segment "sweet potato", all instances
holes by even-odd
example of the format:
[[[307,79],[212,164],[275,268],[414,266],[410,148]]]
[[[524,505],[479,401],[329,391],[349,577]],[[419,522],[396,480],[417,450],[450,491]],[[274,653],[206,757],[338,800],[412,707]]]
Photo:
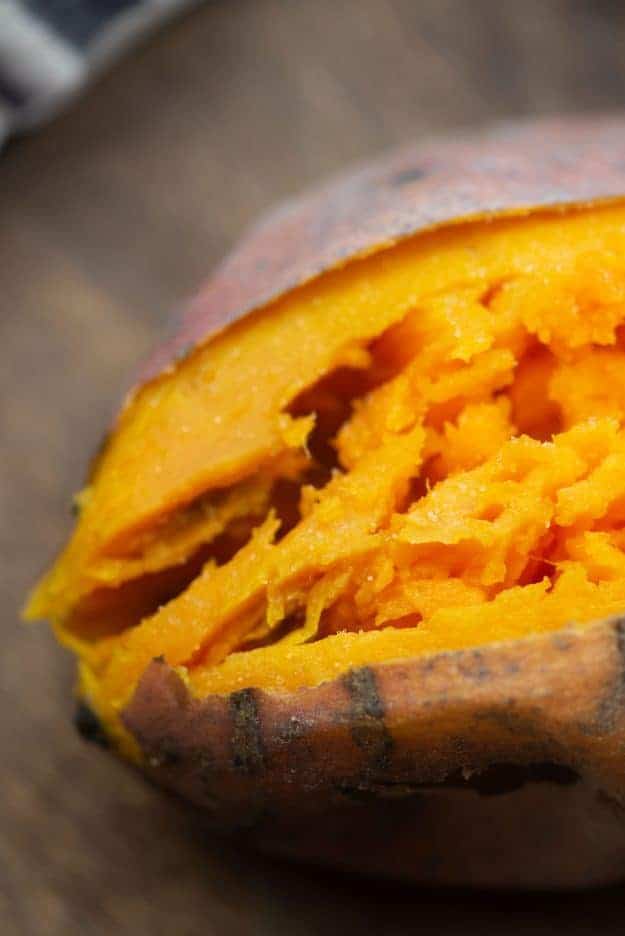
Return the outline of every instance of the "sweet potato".
[[[48,618],[79,659],[80,725],[90,734],[203,808],[219,828],[234,830],[258,846],[300,858],[428,882],[498,886],[574,887],[625,877],[625,636],[625,121],[570,119],[500,127],[480,135],[412,146],[282,209],[252,231],[194,300],[173,335],[142,370],[77,502],[81,513],[70,544],[30,598],[28,616]]]

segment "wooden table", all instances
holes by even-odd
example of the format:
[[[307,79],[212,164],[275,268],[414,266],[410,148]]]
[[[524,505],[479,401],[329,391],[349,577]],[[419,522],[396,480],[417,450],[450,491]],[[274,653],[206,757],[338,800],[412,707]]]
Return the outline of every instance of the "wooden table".
[[[616,2],[461,0],[299,0],[215,0],[162,33],[127,59],[51,127],[11,145],[0,159],[0,288],[2,452],[0,490],[3,609],[0,736],[3,755],[0,852],[0,931],[4,934],[248,934],[298,936],[361,933],[621,933],[623,891],[563,898],[479,897],[424,893],[400,887],[367,884],[274,864],[237,851],[202,834],[194,817],[105,755],[82,744],[70,726],[72,666],[43,627],[19,628],[16,611],[27,587],[66,535],[70,524],[70,500],[132,364],[150,348],[170,309],[202,279],[247,223],[267,205],[346,163],[425,132],[510,115],[578,108],[608,109],[622,105],[625,86],[625,7]]]

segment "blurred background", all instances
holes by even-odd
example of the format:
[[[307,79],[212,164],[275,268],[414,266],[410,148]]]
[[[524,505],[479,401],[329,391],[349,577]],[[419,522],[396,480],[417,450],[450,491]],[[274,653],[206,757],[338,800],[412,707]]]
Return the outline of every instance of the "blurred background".
[[[43,627],[19,627],[18,609],[27,588],[69,532],[71,495],[81,484],[88,457],[103,433],[132,365],[153,345],[168,313],[202,280],[259,211],[354,160],[361,160],[408,139],[503,118],[577,110],[611,111],[625,106],[625,3],[609,0],[219,0],[193,5],[153,0],[161,28],[143,33],[154,17],[136,18],[110,42],[97,46],[89,15],[104,8],[109,19],[129,3],[122,0],[30,0],[22,5],[32,14],[60,16],[73,48],[93,55],[98,78],[69,101],[57,94],[55,120],[39,125],[50,104],[21,109],[15,76],[47,91],[39,45],[26,45],[13,17],[18,0],[0,0],[0,131],[8,137],[0,154],[0,418],[2,426],[0,472],[2,627],[0,734],[2,793],[0,800],[0,927],[3,934],[246,934],[304,936],[360,933],[567,934],[621,933],[625,891],[544,898],[440,894],[365,882],[270,863],[209,838],[191,815],[108,757],[85,747],[72,730],[72,664]],[[82,57],[69,85],[77,92],[85,73]]]

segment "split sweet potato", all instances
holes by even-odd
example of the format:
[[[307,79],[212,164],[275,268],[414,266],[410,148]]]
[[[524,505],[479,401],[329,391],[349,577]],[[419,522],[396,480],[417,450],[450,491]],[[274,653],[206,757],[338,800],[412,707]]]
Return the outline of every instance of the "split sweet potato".
[[[625,877],[625,723],[623,614],[625,597],[625,121],[580,119],[503,127],[480,136],[410,147],[282,210],[252,232],[191,304],[174,337],[143,369],[78,500],[80,516],[71,542],[30,598],[28,615],[48,618],[80,660],[81,723],[164,784],[200,804],[221,828],[236,829],[259,846],[310,860],[431,882],[516,886],[581,886]]]

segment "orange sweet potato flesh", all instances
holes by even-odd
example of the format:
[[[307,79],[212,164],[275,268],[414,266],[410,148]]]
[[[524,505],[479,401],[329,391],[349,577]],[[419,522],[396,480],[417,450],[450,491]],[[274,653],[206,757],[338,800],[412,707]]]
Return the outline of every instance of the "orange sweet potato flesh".
[[[414,237],[325,274],[226,329],[137,393],[125,409],[88,488],[80,494],[81,515],[71,542],[31,597],[28,615],[52,619],[59,635],[81,657],[81,689],[129,757],[137,752],[118,719],[151,659],[162,657],[179,671],[194,695],[224,694],[249,686],[282,692],[319,684],[354,666],[473,646],[595,620],[625,608],[625,206],[621,201],[460,224]]]

